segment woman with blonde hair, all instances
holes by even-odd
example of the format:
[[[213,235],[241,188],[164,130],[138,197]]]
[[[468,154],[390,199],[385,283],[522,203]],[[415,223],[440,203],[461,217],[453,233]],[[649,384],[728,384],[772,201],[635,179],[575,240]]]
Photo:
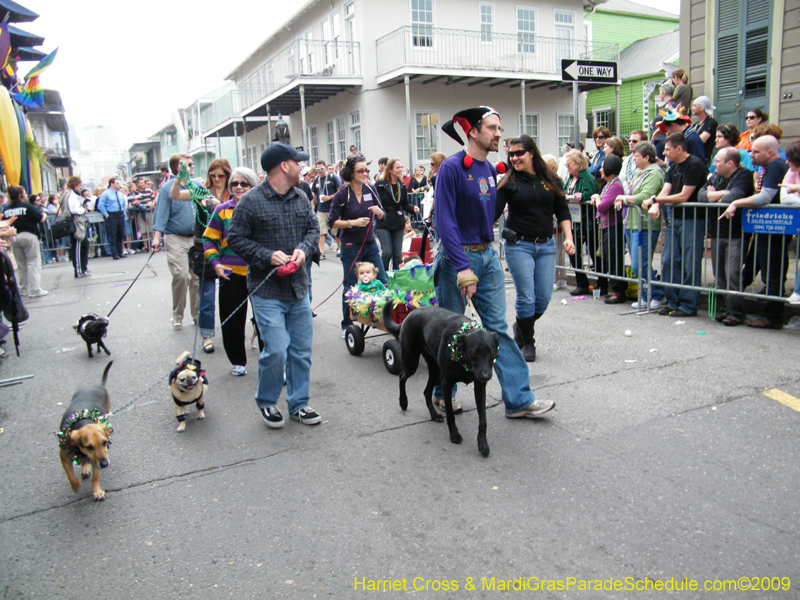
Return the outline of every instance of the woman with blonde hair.
[[[694,96],[692,87],[688,83],[688,75],[683,69],[679,68],[673,71],[670,77],[671,81],[675,86],[673,97],[679,104],[680,114],[689,115]]]
[[[566,163],[569,176],[564,186],[567,201],[578,203],[585,203],[580,207],[581,215],[581,221],[580,226],[575,228],[574,233],[576,252],[570,256],[571,267],[583,270],[582,253],[583,244],[586,243],[589,256],[596,257],[597,241],[597,232],[595,226],[595,212],[594,207],[588,204],[592,196],[598,192],[598,184],[588,170],[589,164],[588,158],[581,152],[576,150],[572,150],[566,154]],[[587,274],[575,271],[577,287],[569,293],[574,296],[589,294],[589,282]],[[601,289],[601,295],[607,286],[607,280],[599,277],[598,284]]]

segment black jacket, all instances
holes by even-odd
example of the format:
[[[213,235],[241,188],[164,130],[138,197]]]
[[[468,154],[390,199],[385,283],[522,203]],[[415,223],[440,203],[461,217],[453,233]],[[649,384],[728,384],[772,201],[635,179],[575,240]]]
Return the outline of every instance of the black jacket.
[[[385,213],[385,219],[377,221],[377,228],[387,230],[402,230],[405,226],[405,217],[404,210],[409,213],[413,213],[414,205],[408,201],[406,186],[401,182],[391,185],[387,181],[381,180],[375,184],[379,194],[382,207]]]

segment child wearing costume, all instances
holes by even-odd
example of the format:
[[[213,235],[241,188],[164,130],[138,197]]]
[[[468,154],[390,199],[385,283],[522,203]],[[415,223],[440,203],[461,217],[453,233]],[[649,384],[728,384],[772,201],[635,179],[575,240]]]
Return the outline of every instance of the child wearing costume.
[[[381,294],[386,291],[386,287],[380,280],[376,279],[379,270],[370,262],[358,262],[356,265],[356,271],[358,283],[358,288],[361,294]]]

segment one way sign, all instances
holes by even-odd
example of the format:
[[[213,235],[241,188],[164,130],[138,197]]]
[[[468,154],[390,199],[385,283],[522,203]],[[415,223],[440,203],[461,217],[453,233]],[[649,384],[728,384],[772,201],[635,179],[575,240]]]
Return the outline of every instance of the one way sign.
[[[611,62],[583,60],[562,59],[561,63],[562,71],[562,81],[569,82],[602,83],[617,83],[617,62]]]

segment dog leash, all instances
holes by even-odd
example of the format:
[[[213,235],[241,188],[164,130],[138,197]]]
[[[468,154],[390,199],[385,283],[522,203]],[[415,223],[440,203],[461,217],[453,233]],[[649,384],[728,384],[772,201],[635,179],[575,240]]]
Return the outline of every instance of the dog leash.
[[[118,414],[128,409],[158,386],[162,384],[169,376],[169,372],[166,376],[162,377],[128,403],[117,409],[107,414],[108,417]],[[275,266],[273,269],[253,291],[249,293],[243,302],[233,310],[230,314],[214,331],[214,333],[220,330],[225,323],[229,320],[248,302],[250,298],[279,268]],[[190,356],[194,357],[197,347],[195,345]],[[195,344],[197,336],[195,334]]]
[[[155,253],[156,252],[151,251],[150,255],[140,271],[128,287],[114,306],[108,313],[107,317],[110,317],[111,315],[127,294],[136,282],[140,276]]]

